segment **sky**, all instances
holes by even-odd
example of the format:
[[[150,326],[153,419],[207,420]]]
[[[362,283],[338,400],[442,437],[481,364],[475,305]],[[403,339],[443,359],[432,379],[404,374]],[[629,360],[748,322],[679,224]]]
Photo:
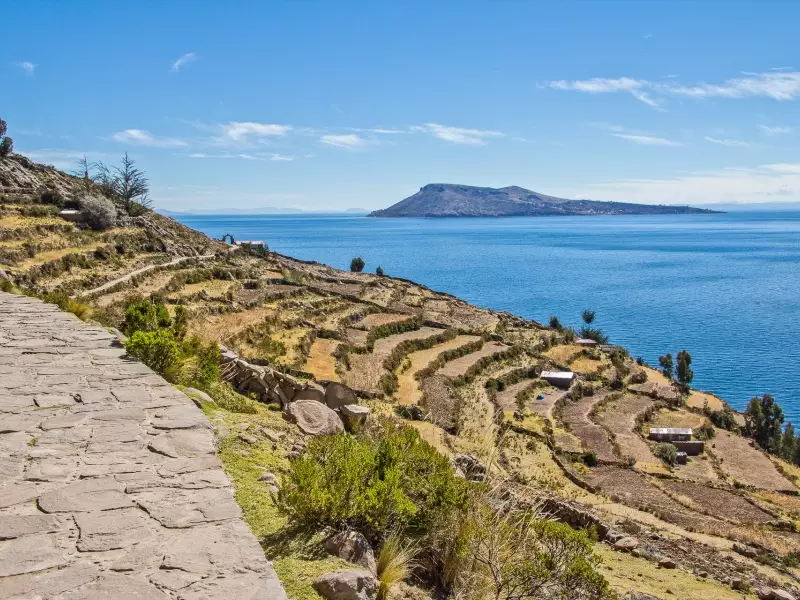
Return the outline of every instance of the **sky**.
[[[516,185],[554,196],[649,203],[683,204],[800,202],[800,47],[797,43],[800,2],[660,2],[404,1],[138,2],[3,0],[3,42],[0,46],[0,117],[6,120],[18,153],[69,170],[81,156],[113,164],[126,151],[149,176],[156,207],[181,211],[279,207],[321,211],[387,207],[433,182],[499,187]]]

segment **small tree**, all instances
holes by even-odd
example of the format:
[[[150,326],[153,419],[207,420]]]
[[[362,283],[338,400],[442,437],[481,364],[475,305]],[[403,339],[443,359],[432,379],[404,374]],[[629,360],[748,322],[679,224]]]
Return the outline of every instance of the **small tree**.
[[[691,368],[692,359],[690,354],[684,349],[679,352],[677,356],[677,362],[676,377],[677,381],[685,393],[688,393],[692,379],[694,374]]]
[[[82,158],[77,161],[76,167],[70,174],[83,180],[83,184],[86,192],[90,192],[90,186],[92,182],[90,175],[91,166],[85,154]]]
[[[6,157],[6,156],[13,151],[13,142],[12,138],[6,136],[7,130],[7,124],[4,120],[0,118],[0,158]]]
[[[746,431],[764,449],[771,452],[777,451],[780,445],[781,432],[784,416],[781,408],[770,394],[766,393],[761,398],[755,397],[750,400],[745,413]]]
[[[674,375],[674,364],[672,355],[668,352],[666,355],[659,357],[659,363],[661,367],[661,371],[664,376],[671,381]]]
[[[376,270],[376,275],[381,277],[384,276],[384,272],[381,266],[378,266]]]
[[[562,328],[560,321],[556,315],[553,315],[549,317],[549,324],[550,328],[554,329],[559,330]]]
[[[123,207],[130,215],[135,216],[144,212],[152,207],[152,203],[149,199],[149,182],[143,171],[136,168],[134,160],[125,153],[119,167],[114,167],[114,190]]]
[[[584,322],[587,326],[592,324],[595,319],[596,314],[594,310],[586,309],[582,311],[582,318]]]
[[[795,428],[791,422],[787,422],[785,425],[780,444],[780,454],[783,459],[789,462],[793,462],[796,450]]]
[[[361,257],[356,257],[352,259],[350,266],[350,272],[362,272],[365,266],[365,263]]]

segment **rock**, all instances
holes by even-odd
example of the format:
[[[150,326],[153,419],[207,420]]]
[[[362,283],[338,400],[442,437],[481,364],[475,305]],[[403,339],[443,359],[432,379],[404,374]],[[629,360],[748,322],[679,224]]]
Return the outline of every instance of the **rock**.
[[[258,482],[259,481],[265,482],[269,484],[273,484],[277,483],[277,478],[275,474],[271,473],[264,473],[258,478]]]
[[[771,589],[771,600],[795,600],[795,597],[787,591],[776,589]]]
[[[734,552],[738,553],[749,558],[754,558],[759,554],[755,549],[735,543],[732,548]]]
[[[730,583],[731,588],[735,590],[741,590],[744,588],[744,584],[745,584],[744,580],[740,578],[733,578]]]
[[[708,572],[703,570],[697,573],[698,577],[703,578],[707,578],[709,574],[708,573]]]
[[[300,453],[296,451],[291,451],[286,454],[286,459],[291,460],[298,458],[300,455]]]
[[[258,439],[254,436],[242,433],[240,433],[239,436],[240,439],[245,442],[252,445],[258,443]]]
[[[278,433],[266,428],[262,428],[262,433],[270,442],[276,443],[280,441],[283,436],[283,433]]]
[[[370,413],[370,409],[367,407],[354,404],[342,405],[339,410],[346,429],[350,432],[355,433],[363,426]]]
[[[240,357],[236,353],[229,349],[224,346],[220,346],[221,358],[221,362],[227,363],[235,361]]]
[[[637,548],[638,544],[638,540],[634,538],[630,537],[625,537],[616,541],[613,546],[614,550],[625,552],[629,552]]]
[[[294,401],[303,400],[314,400],[325,404],[325,389],[320,385],[314,382],[308,382],[305,387],[296,391],[294,397]]]
[[[454,476],[461,479],[466,479],[466,477],[464,473],[459,467],[455,467],[454,470]]]
[[[631,554],[633,557],[640,558],[644,556],[642,552],[637,548],[633,548],[635,549],[631,550]]]
[[[288,420],[298,425],[301,431],[310,435],[331,435],[342,432],[344,428],[342,422],[337,413],[323,404],[312,400],[302,400],[288,404],[285,414]]]
[[[659,567],[666,569],[674,569],[678,566],[677,565],[672,559],[668,558],[663,558],[658,563]]]
[[[459,454],[454,456],[451,460],[454,467],[460,468],[468,480],[474,482],[480,482],[484,481],[486,472],[485,466],[481,464],[475,456],[463,454]]]
[[[332,382],[325,388],[325,403],[329,408],[334,409],[339,408],[345,405],[357,404],[358,401],[354,393],[346,386],[340,383]]]
[[[757,595],[760,600],[772,600],[772,589],[767,587],[762,587],[757,590]]]
[[[356,564],[368,570],[372,573],[376,573],[376,563],[373,551],[368,541],[361,533],[354,531],[342,531],[332,536],[325,541],[324,546],[325,550],[331,554],[349,562]]]
[[[193,387],[188,387],[183,389],[184,393],[194,400],[199,400],[202,402],[210,403],[214,403],[213,398],[206,393]]]
[[[377,581],[372,573],[366,570],[354,569],[352,570],[343,570],[330,573],[321,576],[313,583],[313,587],[325,600],[371,600],[375,597],[377,590]]]

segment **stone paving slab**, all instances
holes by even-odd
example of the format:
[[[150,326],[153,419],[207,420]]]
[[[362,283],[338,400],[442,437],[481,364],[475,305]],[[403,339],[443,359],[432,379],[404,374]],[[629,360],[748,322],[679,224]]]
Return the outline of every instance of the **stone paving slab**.
[[[33,298],[0,293],[0,599],[85,600],[105,599],[220,600],[286,600],[285,592],[233,499],[233,489],[215,453],[214,429],[193,401],[142,364],[130,360],[111,334]]]

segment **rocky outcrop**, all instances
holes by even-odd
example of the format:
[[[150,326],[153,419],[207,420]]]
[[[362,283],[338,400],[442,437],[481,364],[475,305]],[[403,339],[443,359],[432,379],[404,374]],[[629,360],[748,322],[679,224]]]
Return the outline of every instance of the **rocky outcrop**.
[[[377,580],[373,574],[365,570],[354,569],[338,571],[321,576],[313,583],[313,587],[325,600],[371,600],[375,597],[377,590]]]
[[[370,409],[367,407],[354,404],[347,404],[349,405],[344,405],[339,409],[339,413],[347,430],[352,433],[359,431],[366,421],[370,413]]]

